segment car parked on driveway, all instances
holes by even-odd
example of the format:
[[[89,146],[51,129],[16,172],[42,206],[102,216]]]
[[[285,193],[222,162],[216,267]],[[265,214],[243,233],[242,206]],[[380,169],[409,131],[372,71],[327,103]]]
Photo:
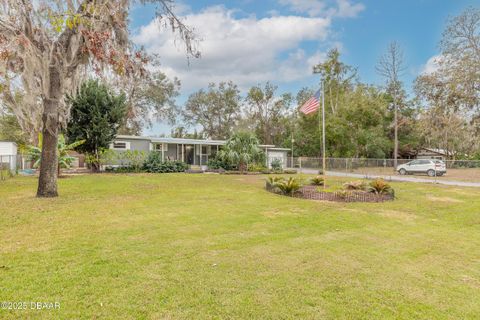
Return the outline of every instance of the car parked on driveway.
[[[432,159],[417,159],[419,160],[414,160],[402,165],[397,166],[397,172],[402,175],[413,174],[426,174],[432,177],[437,176],[441,176],[446,174],[446,166],[444,162],[440,160]]]

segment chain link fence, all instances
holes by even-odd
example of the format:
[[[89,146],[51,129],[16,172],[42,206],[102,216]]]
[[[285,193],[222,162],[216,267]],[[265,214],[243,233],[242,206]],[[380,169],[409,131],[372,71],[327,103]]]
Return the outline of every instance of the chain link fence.
[[[332,172],[350,174],[359,174],[365,177],[380,176],[390,177],[399,175],[394,164],[394,159],[374,159],[352,158],[326,158],[326,168],[327,172]],[[433,177],[440,179],[461,181],[480,182],[480,160],[441,160],[446,164],[447,173],[441,177]],[[289,160],[289,166],[295,168],[303,170],[300,171],[312,173],[322,168],[322,158],[308,157],[296,157]],[[413,161],[413,159],[397,159],[397,166]],[[414,174],[424,178],[429,178],[426,173],[420,172]],[[430,159],[434,161],[439,159]]]

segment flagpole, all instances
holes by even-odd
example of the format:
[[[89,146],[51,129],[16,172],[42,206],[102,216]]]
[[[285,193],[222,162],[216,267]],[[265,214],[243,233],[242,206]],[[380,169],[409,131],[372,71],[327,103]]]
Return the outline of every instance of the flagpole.
[[[323,186],[325,190],[326,187],[326,146],[325,125],[325,105],[324,92],[325,92],[324,88],[324,84],[323,79],[321,83],[322,95],[322,145],[322,169],[324,177],[324,182]]]

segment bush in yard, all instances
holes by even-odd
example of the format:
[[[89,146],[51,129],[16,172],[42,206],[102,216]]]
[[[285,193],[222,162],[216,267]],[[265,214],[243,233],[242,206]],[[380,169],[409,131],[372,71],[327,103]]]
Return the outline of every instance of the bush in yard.
[[[275,185],[281,193],[285,195],[292,196],[301,188],[301,184],[299,180],[293,177],[291,177],[287,180],[282,180],[276,183]]]
[[[265,165],[259,163],[255,163],[248,166],[248,171],[251,172],[262,172],[268,169],[264,166]]]
[[[368,188],[367,191],[373,193],[380,195],[390,195],[394,196],[394,189],[386,182],[382,179],[376,179],[370,183]]]
[[[366,188],[366,184],[362,181],[352,181],[348,182],[347,181],[344,185],[343,183],[343,188],[346,190],[365,190]]]
[[[131,168],[130,169],[130,172],[140,172],[142,171],[142,167],[145,162],[146,158],[146,154],[144,151],[134,150],[128,150],[126,151],[118,154],[118,157],[122,159],[127,161],[127,167]]]
[[[284,179],[283,177],[276,176],[272,176],[274,177],[269,177],[266,179],[267,189],[269,188],[273,190],[271,191],[277,192],[279,191],[278,187],[278,183],[279,183],[285,180]]]
[[[99,166],[99,168],[103,165],[110,165],[114,163],[114,162],[118,157],[118,155],[114,150],[106,148],[100,148],[96,155],[92,154],[86,154],[85,157],[85,161],[90,169],[94,164]]]
[[[231,170],[235,169],[235,166],[230,162],[229,161],[218,156],[214,156],[216,157],[209,159],[207,163],[207,167],[210,169],[216,170],[221,169],[227,170]]]
[[[150,173],[165,173],[184,172],[188,169],[188,165],[183,162],[179,161],[162,161],[160,153],[156,152],[150,152],[148,156],[143,165],[143,170]]]
[[[282,171],[284,172],[282,173],[287,174],[297,174],[297,170],[293,169],[286,169]]]
[[[310,180],[310,184],[312,185],[319,186],[323,186],[324,184],[324,178],[321,176],[317,176],[315,177]]]
[[[274,159],[271,163],[271,168],[275,171],[280,171],[284,168],[282,168],[282,163],[280,159]]]

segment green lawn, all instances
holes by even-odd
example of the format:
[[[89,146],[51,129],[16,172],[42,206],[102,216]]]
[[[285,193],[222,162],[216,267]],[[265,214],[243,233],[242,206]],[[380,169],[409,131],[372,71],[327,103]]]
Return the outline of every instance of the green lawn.
[[[480,189],[401,183],[394,183],[398,200],[380,204],[344,204],[288,198],[263,191],[262,176],[191,175],[181,174],[146,175],[113,175],[104,174],[72,177],[60,180],[60,197],[56,199],[35,199],[36,182],[34,178],[19,177],[0,182],[0,301],[32,301],[61,302],[60,310],[0,311],[0,318],[103,319],[394,319],[478,319],[480,314]]]

